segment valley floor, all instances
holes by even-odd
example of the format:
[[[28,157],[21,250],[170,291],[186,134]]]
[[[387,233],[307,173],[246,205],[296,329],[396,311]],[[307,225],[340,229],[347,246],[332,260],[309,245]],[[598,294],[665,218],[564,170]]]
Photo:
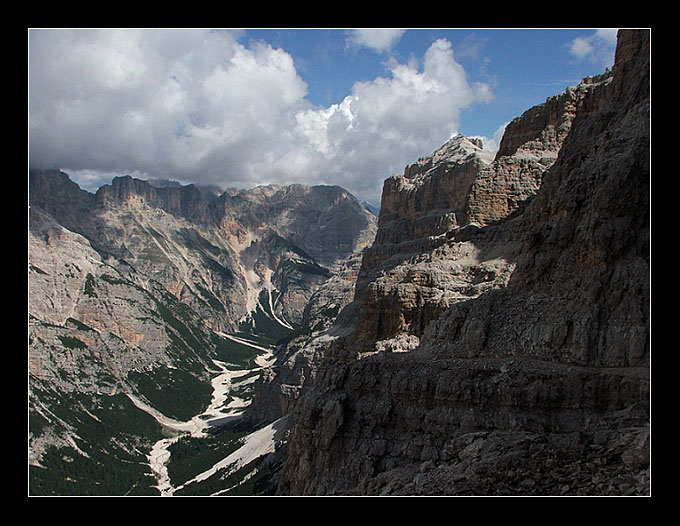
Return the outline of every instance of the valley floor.
[[[149,414],[173,436],[159,440],[154,446],[148,456],[149,465],[157,479],[157,488],[162,495],[167,496],[192,484],[199,483],[224,470],[234,471],[273,451],[277,422],[246,436],[240,442],[240,447],[206,470],[174,488],[168,472],[168,465],[171,460],[171,446],[184,437],[205,438],[211,430],[239,421],[242,413],[248,405],[248,401],[233,394],[255,381],[256,377],[253,373],[268,365],[272,356],[272,350],[233,336],[223,335],[241,343],[255,348],[263,352],[254,359],[257,367],[253,369],[230,369],[226,363],[214,361],[218,373],[212,380],[213,395],[211,403],[204,411],[187,421],[182,422],[169,418],[132,394],[126,394],[137,408]]]

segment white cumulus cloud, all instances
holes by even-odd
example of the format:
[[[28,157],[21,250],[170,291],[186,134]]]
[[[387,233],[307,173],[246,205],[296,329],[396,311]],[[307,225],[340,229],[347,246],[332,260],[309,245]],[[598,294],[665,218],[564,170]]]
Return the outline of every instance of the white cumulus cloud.
[[[468,83],[464,69],[455,61],[450,42],[438,39],[427,51],[421,69],[413,64],[392,64],[390,76],[377,78],[372,81],[355,83],[351,93],[341,103],[322,110],[311,110],[298,114],[298,131],[310,138],[308,143],[324,156],[323,169],[325,174],[345,183],[349,187],[368,193],[378,191],[385,177],[402,171],[405,165],[415,161],[418,157],[427,154],[447,140],[456,129],[461,111],[473,103],[488,101],[491,95],[487,85]]]
[[[580,60],[590,60],[602,65],[604,67],[610,67],[613,65],[616,46],[616,42],[617,28],[606,28],[604,29],[597,29],[592,35],[585,37],[578,37],[573,40],[570,45],[570,53]]]
[[[363,28],[361,29],[353,29],[350,34],[350,40],[357,45],[365,46],[379,52],[389,51],[393,46],[401,37],[405,31],[404,29],[388,28]]]
[[[307,102],[307,85],[296,70],[292,56],[263,42],[244,47],[231,32],[200,30],[31,30],[29,37],[29,150],[31,167],[63,169],[92,188],[109,182],[113,173],[174,179],[181,181],[243,187],[272,183],[338,184],[360,196],[378,197],[384,179],[437,148],[455,132],[461,111],[472,104],[487,101],[491,95],[487,85],[469,83],[447,40],[435,41],[425,54],[420,65],[391,63],[389,76],[355,84],[342,103],[325,108]]]

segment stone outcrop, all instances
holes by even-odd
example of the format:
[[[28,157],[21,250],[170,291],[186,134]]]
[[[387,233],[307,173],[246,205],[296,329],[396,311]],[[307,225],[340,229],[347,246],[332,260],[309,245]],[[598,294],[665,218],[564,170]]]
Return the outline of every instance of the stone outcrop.
[[[441,315],[452,303],[478,296],[492,288],[504,287],[514,267],[514,252],[520,248],[514,239],[470,242],[466,240],[482,227],[506,220],[518,214],[540,188],[544,172],[553,164],[584,98],[595,89],[611,81],[608,74],[588,79],[526,112],[508,125],[498,153],[494,156],[483,150],[480,140],[457,135],[432,154],[407,167],[403,175],[390,177],[384,184],[381,209],[375,242],[365,251],[357,288],[357,299],[362,305],[354,347],[363,353],[386,347],[410,349],[416,345],[426,326]]]
[[[619,33],[615,65],[610,75],[586,80],[583,86],[526,113],[508,128],[497,157],[492,162],[456,160],[456,164],[478,164],[478,176],[462,179],[469,192],[434,190],[435,181],[446,181],[428,160],[418,163],[434,177],[418,181],[412,168],[386,182],[377,241],[365,254],[353,302],[342,312],[353,312],[355,330],[329,344],[316,372],[315,385],[300,397],[295,407],[287,458],[279,484],[280,494],[489,495],[644,495],[649,493],[649,306],[649,179],[650,175],[649,30],[624,30]],[[499,197],[506,194],[508,205],[499,206]]]

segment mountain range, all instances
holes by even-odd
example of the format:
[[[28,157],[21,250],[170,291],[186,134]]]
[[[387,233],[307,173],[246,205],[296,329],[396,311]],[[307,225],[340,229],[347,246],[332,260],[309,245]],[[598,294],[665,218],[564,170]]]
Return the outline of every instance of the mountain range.
[[[341,272],[346,261],[373,239],[377,219],[354,198],[340,187],[270,186],[218,195],[195,186],[160,185],[128,177],[119,177],[93,194],[80,189],[64,172],[37,171],[29,173],[29,306],[31,475],[69,474],[68,463],[107,464],[87,450],[104,446],[80,430],[105,420],[101,413],[114,398],[120,400],[120,414],[137,411],[131,399],[144,401],[164,415],[182,422],[190,419],[207,406],[212,397],[211,380],[217,369],[215,360],[250,370],[257,365],[254,360],[278,341],[307,327],[309,315],[306,308],[312,296],[325,282]],[[103,454],[117,460],[140,457],[149,437],[131,430],[131,437],[112,436]],[[66,484],[72,491],[84,491],[78,481]],[[144,425],[162,428],[151,420]],[[64,448],[76,453],[69,456]]]
[[[587,79],[525,112],[507,125],[498,153],[489,154],[478,139],[456,135],[432,153],[385,180],[378,218],[343,188],[332,186],[269,186],[237,191],[119,177],[93,194],[80,189],[64,172],[38,171],[29,173],[29,485],[31,494],[194,495],[650,495],[650,31],[621,30],[613,70]]]

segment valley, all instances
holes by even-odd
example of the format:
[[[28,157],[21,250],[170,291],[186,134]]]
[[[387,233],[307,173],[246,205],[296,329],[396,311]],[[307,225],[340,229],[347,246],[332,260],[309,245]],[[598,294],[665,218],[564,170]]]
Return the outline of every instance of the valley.
[[[439,148],[385,179],[378,218],[341,186],[271,185],[227,191],[117,177],[93,193],[84,191],[61,170],[38,170],[29,172],[29,491],[30,495],[266,496],[647,496],[651,493],[650,35],[648,30],[620,30],[613,69],[585,79],[508,122],[496,155],[489,155],[480,139],[454,134]]]
[[[252,395],[251,385],[259,372],[260,368],[271,364],[272,350],[256,346],[246,340],[237,339],[244,345],[256,348],[263,353],[256,356],[254,360],[257,366],[252,369],[230,369],[228,364],[214,360],[214,365],[219,371],[211,381],[213,391],[211,403],[204,411],[185,422],[179,422],[168,418],[131,394],[127,394],[136,407],[152,416],[166,431],[175,435],[170,438],[163,438],[154,444],[148,456],[149,465],[158,481],[156,487],[162,496],[172,495],[183,490],[192,484],[200,485],[202,481],[218,473],[222,476],[227,476],[232,471],[274,451],[274,438],[273,433],[262,432],[246,435],[236,441],[237,449],[231,454],[205,471],[196,475],[192,479],[173,484],[169,475],[169,468],[174,475],[177,471],[171,451],[178,441],[197,443],[210,442],[203,439],[215,434],[219,435],[221,428],[231,428],[238,422]],[[205,451],[199,448],[195,455],[204,456],[213,446],[208,443]],[[187,455],[184,460],[192,462],[192,455]],[[220,493],[228,493],[230,488],[224,488]]]
[[[272,447],[270,434],[242,422],[242,415],[252,401],[256,379],[275,359],[277,344],[304,332],[317,315],[303,312],[316,290],[343,269],[347,255],[367,244],[376,218],[341,189],[265,188],[233,198],[225,194],[219,210],[214,196],[207,200],[183,187],[155,188],[148,183],[122,178],[94,195],[79,190],[64,173],[32,173],[30,297],[30,490],[36,494],[177,494],[225,491],[243,478],[257,483],[256,468]],[[308,225],[296,225],[295,213],[302,213],[306,224],[315,216],[330,228],[326,239],[308,235],[314,244],[304,249],[289,239]],[[188,195],[200,215],[167,205]],[[229,476],[229,466],[212,467],[231,454],[240,475]],[[339,234],[332,223],[349,219],[358,227]],[[113,483],[102,467],[113,470],[121,481]],[[127,428],[116,431],[118,417],[128,420]],[[203,481],[199,476],[212,468],[216,473]],[[230,482],[215,482],[223,476]]]

